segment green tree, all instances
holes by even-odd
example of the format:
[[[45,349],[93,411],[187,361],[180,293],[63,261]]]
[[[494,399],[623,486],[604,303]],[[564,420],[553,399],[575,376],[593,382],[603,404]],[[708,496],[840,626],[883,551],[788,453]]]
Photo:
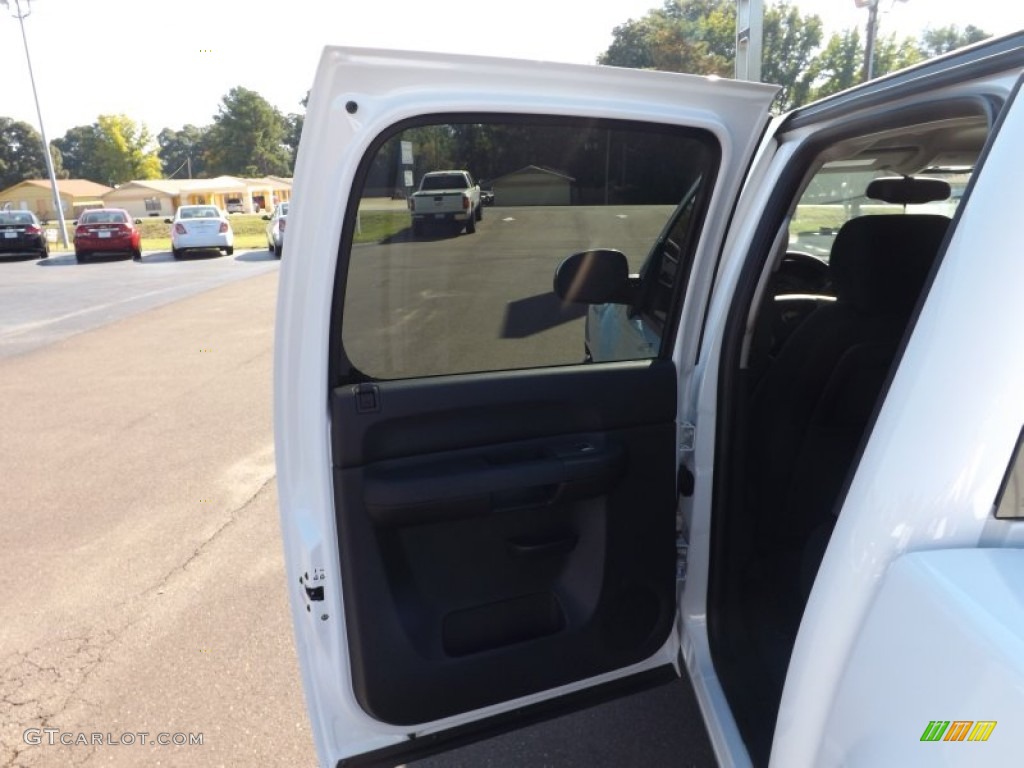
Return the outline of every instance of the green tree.
[[[928,57],[923,53],[916,40],[908,37],[899,40],[893,34],[885,38],[878,38],[875,45],[873,73],[877,77],[908,67],[921,61]]]
[[[652,10],[640,20],[630,20],[614,29],[612,43],[597,61],[602,64],[732,77],[735,67],[736,6],[734,0],[666,0],[663,7]],[[805,102],[811,89],[810,65],[822,41],[822,20],[814,14],[804,15],[786,0],[782,0],[765,10],[762,77],[765,82],[781,83],[784,87],[777,102],[783,110]]]
[[[0,190],[30,178],[49,178],[40,135],[30,124],[5,117],[0,117]],[[51,153],[57,178],[67,178],[67,173],[63,171],[61,152],[56,148],[51,146]]]
[[[807,102],[811,91],[813,77],[811,67],[823,38],[822,18],[814,14],[804,15],[794,6],[783,0],[767,8],[764,16],[763,31],[762,81],[784,86],[776,100],[779,110],[786,111]]]
[[[854,29],[832,34],[825,47],[810,66],[809,73],[813,85],[810,95],[812,99],[818,99],[836,93],[861,82],[863,72],[864,50],[859,30]]]
[[[95,125],[84,125],[71,128],[61,137],[52,142],[61,151],[64,166],[71,178],[90,178],[91,168],[90,163],[95,150],[97,138]]]
[[[205,156],[207,149],[207,136],[209,128],[187,124],[178,131],[166,127],[157,135],[158,153],[161,162],[163,176],[167,178],[177,177],[182,178],[206,178],[206,165]]]
[[[88,168],[92,171],[91,178],[102,183],[114,185],[137,179],[147,179],[160,178],[161,166],[159,158],[152,146],[152,138],[147,128],[123,114],[111,115],[100,115],[94,125],[95,133],[95,143]]]
[[[629,20],[613,30],[613,40],[607,51],[598,57],[598,64],[701,74],[732,75],[735,50],[735,4],[729,0],[666,0],[662,8],[652,10],[640,20]]]
[[[223,174],[257,176],[290,174],[289,151],[286,141],[288,134],[288,123],[280,112],[256,92],[242,87],[234,87],[223,99],[207,137],[207,170],[213,175]]]
[[[73,177],[89,179],[103,184],[114,185],[135,179],[159,178],[161,174],[160,161],[152,145],[153,141],[147,128],[123,114],[113,115],[100,115],[92,125],[74,127],[54,143],[62,152],[67,170]]]
[[[919,47],[924,58],[929,58],[944,54],[961,47],[990,38],[991,34],[969,24],[962,30],[954,24],[950,26],[927,30],[922,33],[919,42]]]
[[[290,166],[293,171],[294,168],[298,149],[304,124],[305,111],[302,113],[289,113],[285,118],[287,125],[287,131],[284,142],[288,148],[290,153]],[[310,93],[307,91],[304,97],[299,102],[304,111],[307,107]]]

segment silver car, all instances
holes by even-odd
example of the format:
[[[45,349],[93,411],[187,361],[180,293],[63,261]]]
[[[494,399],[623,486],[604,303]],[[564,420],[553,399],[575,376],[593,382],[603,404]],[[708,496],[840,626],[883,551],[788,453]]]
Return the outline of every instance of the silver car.
[[[277,258],[280,258],[282,254],[286,222],[289,206],[289,202],[282,202],[276,206],[272,214],[266,214],[261,218],[269,223],[266,226],[266,237],[268,250],[272,251]]]

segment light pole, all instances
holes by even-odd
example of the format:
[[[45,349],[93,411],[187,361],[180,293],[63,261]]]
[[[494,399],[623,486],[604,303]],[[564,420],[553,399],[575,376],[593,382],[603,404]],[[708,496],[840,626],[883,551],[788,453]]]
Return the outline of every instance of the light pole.
[[[52,189],[53,199],[58,218],[63,246],[68,249],[69,245],[63,210],[49,146],[44,127],[35,83],[33,70],[24,25],[24,19],[31,14],[31,0],[13,0],[13,9],[10,0],[0,0],[0,4],[8,8],[12,16],[19,21],[23,40],[30,79],[38,117],[43,148],[43,152]]]

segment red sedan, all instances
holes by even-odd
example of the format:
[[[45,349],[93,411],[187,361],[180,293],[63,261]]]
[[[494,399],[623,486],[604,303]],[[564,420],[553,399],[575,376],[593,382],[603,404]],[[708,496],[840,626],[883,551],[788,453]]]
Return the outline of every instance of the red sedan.
[[[126,210],[110,208],[87,210],[77,221],[74,236],[75,259],[81,264],[89,257],[97,255],[125,254],[136,260],[141,259],[141,234],[136,225],[141,220],[133,220]]]

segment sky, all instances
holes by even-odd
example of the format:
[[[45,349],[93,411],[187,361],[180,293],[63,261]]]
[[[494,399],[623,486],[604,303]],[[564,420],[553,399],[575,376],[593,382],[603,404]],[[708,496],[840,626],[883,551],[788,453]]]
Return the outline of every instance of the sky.
[[[94,123],[98,115],[123,113],[145,124],[153,135],[165,128],[210,124],[223,96],[238,85],[257,91],[284,113],[302,112],[300,101],[311,84],[321,50],[328,44],[479,54],[589,64],[610,45],[613,27],[661,5],[661,0],[477,0],[467,3],[438,0],[209,0],[32,0],[24,23],[47,137],[51,142],[72,127]],[[880,34],[918,35],[924,28],[972,24],[999,35],[1024,28],[1024,4],[1005,0],[880,0]],[[0,0],[0,114],[39,127],[18,20],[8,15],[16,0]],[[856,8],[853,0],[792,0],[803,12],[820,14],[828,32],[865,24],[868,11]],[[439,8],[460,9],[461,16],[438,12]]]

